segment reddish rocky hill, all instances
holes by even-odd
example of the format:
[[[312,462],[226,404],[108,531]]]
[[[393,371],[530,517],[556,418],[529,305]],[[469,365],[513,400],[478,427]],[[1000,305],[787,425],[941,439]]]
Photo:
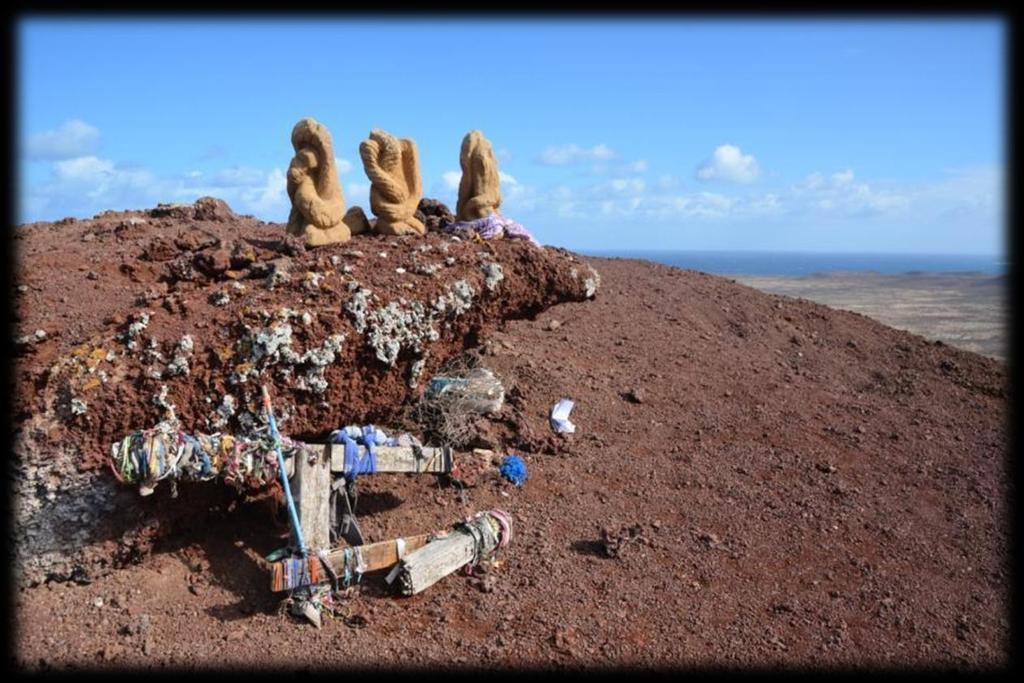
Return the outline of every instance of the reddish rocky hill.
[[[1009,658],[1009,552],[1006,368],[998,361],[935,344],[852,313],[757,291],[720,277],[633,260],[585,258],[511,243],[467,244],[440,239],[359,238],[331,250],[307,253],[279,238],[284,228],[234,216],[221,221],[138,213],[85,222],[18,226],[21,335],[44,329],[46,341],[22,343],[16,392],[20,466],[43,511],[63,495],[85,495],[70,514],[119,515],[118,525],[152,529],[149,546],[130,536],[112,538],[64,567],[54,557],[28,564],[37,577],[65,578],[19,591],[16,659],[26,666],[354,666],[358,667],[844,665],[996,667]],[[480,442],[525,457],[530,477],[520,490],[494,477],[465,490],[399,474],[366,477],[360,497],[362,531],[372,540],[435,529],[476,510],[502,506],[515,518],[515,539],[485,578],[451,576],[414,598],[393,598],[379,577],[367,575],[347,603],[349,614],[316,631],[280,615],[260,557],[280,546],[282,530],[265,504],[235,501],[223,487],[186,486],[179,498],[116,490],[116,506],[85,496],[89,486],[114,491],[112,476],[93,471],[102,444],[161,416],[149,397],[165,382],[181,416],[200,428],[209,411],[204,397],[223,390],[233,366],[216,361],[217,329],[256,327],[245,306],[316,310],[317,322],[294,332],[301,353],[339,330],[345,332],[345,358],[325,372],[324,405],[303,399],[305,389],[274,383],[296,431],[315,432],[363,419],[402,423],[419,389],[406,382],[414,357],[400,350],[391,379],[374,379],[376,357],[342,309],[351,298],[343,274],[380,296],[435,299],[460,278],[473,286],[480,307],[441,333],[422,372],[427,378],[446,357],[469,346],[507,383],[509,399],[501,415],[479,426]],[[129,362],[116,390],[96,387],[85,414],[60,413],[54,374],[42,372],[91,342],[123,335],[138,310],[154,311],[145,330],[174,345],[185,332],[213,351],[189,356],[190,375],[146,380],[147,366]],[[555,437],[547,423],[549,408],[560,398],[574,399],[575,435]],[[449,276],[413,275],[419,264],[437,262],[445,246],[458,261]],[[21,541],[38,550],[46,543],[28,538],[34,511],[22,507]],[[505,280],[488,296],[486,263],[500,264]],[[189,259],[196,279],[168,281],[165,274]],[[290,277],[268,290],[276,265],[265,272],[257,263],[281,263]],[[305,271],[336,271],[309,290]],[[227,292],[231,313],[205,299],[216,291]],[[590,264],[601,276],[596,295],[586,284]],[[245,284],[252,303],[236,300],[233,282]],[[81,450],[52,451],[72,439]]]

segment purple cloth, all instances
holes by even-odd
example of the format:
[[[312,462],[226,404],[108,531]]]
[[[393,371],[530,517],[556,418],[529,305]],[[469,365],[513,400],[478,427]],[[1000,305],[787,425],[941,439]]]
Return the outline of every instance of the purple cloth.
[[[539,242],[520,224],[497,213],[493,213],[483,218],[470,221],[460,221],[449,224],[443,230],[448,234],[455,235],[461,237],[469,237],[474,233],[479,234],[481,238],[487,240],[499,238],[516,239],[524,239],[537,246],[541,246]]]

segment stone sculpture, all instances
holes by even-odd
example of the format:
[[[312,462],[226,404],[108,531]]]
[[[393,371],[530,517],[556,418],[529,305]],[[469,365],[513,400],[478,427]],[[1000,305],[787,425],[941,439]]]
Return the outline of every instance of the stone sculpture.
[[[287,192],[292,204],[286,230],[291,234],[305,237],[308,247],[348,241],[352,235],[369,230],[369,224],[362,209],[356,206],[346,212],[344,198],[338,176],[331,137],[326,127],[309,117],[299,121],[293,129],[291,139],[295,154],[290,163],[287,175]]]
[[[523,239],[536,246],[541,245],[522,225],[500,214],[498,209],[502,201],[500,190],[500,176],[491,143],[477,130],[472,130],[464,137],[460,153],[461,175],[455,221],[447,223],[440,228],[444,233],[464,237],[477,237],[484,240],[497,239]]]
[[[484,218],[496,212],[502,201],[498,168],[491,144],[478,130],[472,130],[464,137],[460,154],[462,173],[459,189],[456,216],[456,221],[471,221]]]
[[[375,128],[366,140],[360,144],[360,153],[366,174],[371,181],[370,206],[376,217],[375,229],[377,233],[392,235],[415,234],[423,235],[425,231],[424,223],[415,216],[422,193],[422,182],[419,171],[418,154],[415,142],[410,139],[399,139],[383,130]]]

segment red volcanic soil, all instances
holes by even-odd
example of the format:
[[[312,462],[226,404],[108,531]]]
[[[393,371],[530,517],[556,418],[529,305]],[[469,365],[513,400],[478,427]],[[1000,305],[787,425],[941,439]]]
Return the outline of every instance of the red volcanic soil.
[[[483,577],[455,574],[410,599],[392,595],[380,574],[367,574],[320,631],[279,612],[281,594],[271,593],[264,555],[281,546],[286,533],[268,502],[238,500],[221,484],[192,484],[173,500],[161,489],[147,500],[122,489],[121,511],[131,504],[156,520],[185,505],[192,511],[155,536],[147,552],[83,579],[23,585],[16,595],[15,659],[21,667],[315,668],[807,666],[1003,667],[1010,656],[1008,394],[1005,364],[884,326],[864,316],[754,290],[724,278],[641,261],[575,257],[581,271],[590,263],[602,280],[592,301],[570,287],[567,252],[494,242],[514,303],[487,302],[471,322],[442,338],[425,376],[467,346],[510,387],[502,414],[479,425],[482,442],[525,457],[530,476],[521,489],[492,476],[465,490],[431,478],[380,474],[362,478],[358,513],[368,541],[440,529],[477,510],[501,507],[513,514],[516,535]],[[49,254],[30,235],[64,235],[73,225],[21,225],[20,275],[31,289],[19,297],[20,335],[44,328],[50,339],[19,356],[17,395],[18,421],[26,425],[50,408],[35,397],[48,391],[42,369],[140,309],[125,267],[147,288],[164,270],[134,253],[154,228],[141,225],[73,237],[74,256],[53,240]],[[326,408],[274,386],[296,404],[294,425],[312,432],[370,417],[383,427],[408,425],[408,409],[418,392],[388,378],[380,400],[371,399],[371,360],[354,352],[330,380],[359,376],[358,393],[328,388]],[[93,463],[138,420],[160,418],[148,408],[108,398],[116,406],[95,422],[57,426],[89,446]],[[161,316],[159,335],[172,340],[204,319],[221,320],[201,295],[227,281],[199,277],[183,315]],[[414,246],[446,242],[434,234],[427,239],[362,237],[329,252],[392,250],[410,257]],[[223,388],[223,370],[211,359],[174,386],[185,398]],[[574,400],[575,435],[554,436],[546,417],[560,398]],[[274,241],[284,226],[253,223],[238,227],[260,233],[276,259],[289,248]],[[130,371],[121,382],[125,396],[142,404],[154,387]],[[469,278],[482,245],[453,244]],[[336,287],[307,306],[336,310],[349,294]],[[184,399],[178,415],[201,429],[199,399]],[[349,322],[338,315],[309,334],[311,342]],[[43,459],[43,451],[29,447],[19,466]],[[416,287],[441,287],[447,280],[415,279]],[[388,291],[399,282],[389,277],[370,287]],[[157,289],[149,311],[174,291]],[[159,229],[189,231],[183,218]],[[173,259],[198,248],[172,248]],[[370,284],[370,267],[355,275]],[[367,263],[344,255],[341,263]]]

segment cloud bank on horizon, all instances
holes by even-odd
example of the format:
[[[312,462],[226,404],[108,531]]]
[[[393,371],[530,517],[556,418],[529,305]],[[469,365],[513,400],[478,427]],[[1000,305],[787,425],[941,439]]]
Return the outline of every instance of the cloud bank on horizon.
[[[368,129],[379,126],[418,141],[426,194],[454,206],[460,175],[457,156],[463,133],[478,127],[493,141],[502,169],[503,211],[528,226],[542,241],[579,249],[736,249],[1002,253],[1003,247],[1002,93],[1001,28],[993,22],[904,26],[902,32],[880,22],[854,29],[838,24],[799,25],[681,22],[679,26],[627,24],[614,34],[627,45],[614,65],[603,54],[556,49],[567,41],[586,52],[594,37],[613,29],[599,24],[494,28],[531,41],[533,58],[497,64],[504,84],[482,83],[478,93],[439,94],[437,103],[422,93],[400,107],[374,95],[401,84],[415,91],[417,80],[404,73],[402,50],[384,59],[376,80],[361,73],[355,44],[381,30],[416,33],[416,24],[373,25],[340,19],[337,26],[247,23],[235,28],[196,20],[195,26],[34,20],[21,25],[20,221],[31,222],[217,196],[237,210],[273,222],[287,219],[285,172],[291,153],[288,135],[295,120],[310,114],[330,127],[346,202],[368,208],[369,184],[355,150]],[[336,79],[328,69],[274,93],[259,84],[285,68],[257,50],[263,39],[278,44],[303,30],[327,32],[349,48],[338,63],[350,84],[327,94],[313,86]],[[769,65],[744,64],[714,38],[742,37]],[[452,55],[416,54],[439,74],[454,68]],[[151,45],[125,64],[117,55],[138,40]],[[820,70],[806,52],[831,54]],[[865,46],[858,53],[834,47],[851,41]],[[475,28],[454,23],[446,29],[454,36]],[[804,38],[798,50],[786,34],[796,31]],[[560,68],[531,72],[548,59]],[[885,49],[885,59],[864,56]],[[245,67],[230,55],[246,54]],[[361,91],[357,104],[345,95]],[[207,41],[215,31],[223,44]]]

